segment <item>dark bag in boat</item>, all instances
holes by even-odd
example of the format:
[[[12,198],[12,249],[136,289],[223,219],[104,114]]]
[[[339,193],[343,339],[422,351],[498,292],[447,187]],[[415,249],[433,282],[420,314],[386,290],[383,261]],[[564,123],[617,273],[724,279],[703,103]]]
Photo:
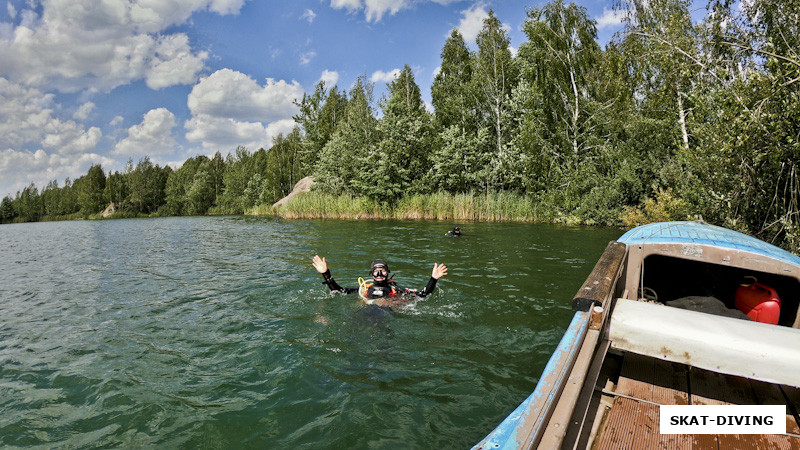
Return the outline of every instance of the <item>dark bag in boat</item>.
[[[722,301],[714,297],[694,296],[689,296],[666,302],[667,306],[675,307],[683,309],[739,319],[748,320],[752,320],[745,314],[737,309],[728,308]]]

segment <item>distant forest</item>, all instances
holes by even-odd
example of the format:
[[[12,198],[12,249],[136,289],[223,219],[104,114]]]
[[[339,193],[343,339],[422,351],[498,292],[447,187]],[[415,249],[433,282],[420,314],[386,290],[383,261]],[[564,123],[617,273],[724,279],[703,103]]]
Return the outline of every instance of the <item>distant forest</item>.
[[[706,18],[693,24],[689,0],[620,0],[619,9],[628,11],[624,28],[603,50],[597,42],[597,26],[583,7],[558,1],[528,10],[523,29],[528,39],[513,53],[500,19],[490,12],[477,39],[477,50],[471,50],[457,30],[453,30],[441,49],[441,68],[431,87],[433,113],[427,110],[411,70],[407,65],[375,104],[372,86],[363,76],[347,91],[320,83],[298,103],[297,128],[287,136],[278,136],[271,148],[251,152],[241,147],[226,156],[189,158],[178,170],[157,166],[146,158],[120,172],[107,173],[99,166],[92,166],[86,175],[59,186],[54,180],[40,191],[33,184],[1,202],[0,218],[4,223],[95,216],[111,202],[118,206],[116,216],[244,213],[282,198],[300,178],[313,174],[318,195],[351,196],[389,207],[408,195],[468,194],[476,197],[510,193],[547,208],[552,221],[607,225],[631,224],[659,220],[696,218],[743,231],[797,252],[800,247],[800,173],[800,0],[709,1]]]

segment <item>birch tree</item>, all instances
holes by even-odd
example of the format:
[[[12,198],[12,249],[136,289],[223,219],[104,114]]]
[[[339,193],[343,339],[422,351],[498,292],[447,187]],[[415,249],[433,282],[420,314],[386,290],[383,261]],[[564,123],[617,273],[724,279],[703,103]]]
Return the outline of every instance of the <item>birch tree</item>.
[[[494,146],[493,164],[492,173],[496,174],[493,180],[486,179],[487,185],[496,186],[503,184],[503,179],[498,179],[505,171],[503,166],[506,159],[503,153],[509,132],[506,128],[510,121],[508,116],[509,104],[512,91],[517,82],[517,70],[513,63],[509,37],[503,26],[491,9],[476,40],[478,49],[475,59],[475,74],[472,85],[472,91],[476,98],[483,127],[487,128],[493,136]]]

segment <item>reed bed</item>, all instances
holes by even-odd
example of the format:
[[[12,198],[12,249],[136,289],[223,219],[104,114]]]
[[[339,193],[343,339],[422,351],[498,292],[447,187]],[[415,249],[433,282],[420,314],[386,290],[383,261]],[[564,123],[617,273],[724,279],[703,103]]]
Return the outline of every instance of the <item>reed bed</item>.
[[[292,219],[304,218],[351,219],[414,219],[458,221],[524,221],[537,222],[553,220],[553,214],[534,202],[531,198],[518,194],[504,192],[487,194],[463,193],[459,194],[441,193],[407,196],[390,206],[367,199],[345,195],[338,196],[313,192],[298,195],[286,205],[274,208],[269,205],[262,205],[249,212],[255,215],[275,215]]]

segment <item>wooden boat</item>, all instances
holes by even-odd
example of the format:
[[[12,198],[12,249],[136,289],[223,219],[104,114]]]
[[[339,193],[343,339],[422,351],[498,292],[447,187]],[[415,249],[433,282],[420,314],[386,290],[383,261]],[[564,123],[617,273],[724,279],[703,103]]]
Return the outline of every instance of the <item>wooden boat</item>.
[[[574,317],[542,374],[533,393],[473,449],[518,448],[642,449],[659,448],[800,448],[800,313],[800,257],[761,241],[728,229],[695,222],[666,222],[637,227],[610,243],[573,301]],[[659,413],[661,405],[786,405],[786,435],[730,434],[660,434]],[[726,316],[744,315],[736,307],[739,285],[750,283],[755,276],[759,283],[774,289],[781,301],[777,325]],[[707,299],[714,308],[695,300],[686,303],[685,299]]]

